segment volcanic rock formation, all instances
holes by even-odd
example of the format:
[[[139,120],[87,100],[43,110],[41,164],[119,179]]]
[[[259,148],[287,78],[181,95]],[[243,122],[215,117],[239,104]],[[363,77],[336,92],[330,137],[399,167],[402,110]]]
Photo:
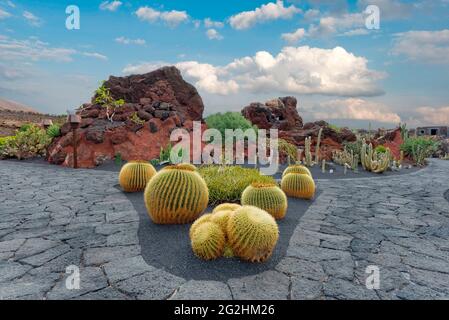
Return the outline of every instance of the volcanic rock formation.
[[[181,127],[191,130],[193,126],[193,121],[201,121],[204,109],[203,102],[195,87],[184,81],[179,70],[174,67],[165,67],[149,73],[124,77],[111,77],[103,85],[108,88],[113,99],[117,100],[123,99],[126,103],[117,109],[111,121],[108,119],[106,107],[96,103],[96,96],[93,97],[91,103],[83,105],[77,112],[83,118],[78,135],[78,163],[80,167],[91,168],[120,155],[123,160],[150,160],[158,157],[161,147],[166,147],[169,142],[170,133],[175,129]],[[62,136],[49,147],[48,159],[50,163],[72,166],[73,161],[73,149],[72,144],[73,136],[70,130],[70,124],[66,123],[61,129]]]

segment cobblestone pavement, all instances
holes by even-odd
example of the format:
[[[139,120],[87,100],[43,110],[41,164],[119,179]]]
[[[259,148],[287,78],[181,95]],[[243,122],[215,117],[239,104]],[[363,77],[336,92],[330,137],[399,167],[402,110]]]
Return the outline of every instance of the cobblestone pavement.
[[[115,188],[116,173],[82,170],[76,171],[55,167],[2,161],[0,167],[0,299],[418,299],[449,298],[449,204],[443,197],[449,186],[449,162],[433,161],[429,168],[413,174],[394,177],[351,180],[320,180],[317,185],[323,192],[302,218],[291,239],[287,254],[275,269],[253,276],[230,280],[226,283],[214,281],[188,281],[147,264],[143,259],[137,235],[139,216],[123,194]],[[81,284],[80,290],[67,290],[65,268],[70,265],[80,266]],[[378,266],[380,273],[380,289],[372,290],[366,289],[366,266]]]

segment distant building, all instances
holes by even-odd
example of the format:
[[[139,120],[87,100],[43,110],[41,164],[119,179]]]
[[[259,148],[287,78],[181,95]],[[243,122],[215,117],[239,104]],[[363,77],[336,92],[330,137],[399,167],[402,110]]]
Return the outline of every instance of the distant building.
[[[430,127],[420,127],[416,129],[416,134],[419,136],[438,136],[449,137],[449,127],[445,126],[432,126]]]

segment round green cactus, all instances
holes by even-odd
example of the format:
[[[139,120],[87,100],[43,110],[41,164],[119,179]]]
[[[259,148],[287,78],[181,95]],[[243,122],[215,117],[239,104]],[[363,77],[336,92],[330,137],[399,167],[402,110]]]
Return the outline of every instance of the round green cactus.
[[[157,173],[155,169],[152,165],[145,161],[132,161],[123,166],[120,172],[119,177],[119,185],[123,188],[125,192],[136,192],[143,191],[150,180]]]
[[[288,197],[289,196],[304,199],[312,199],[315,194],[316,188],[314,180],[308,175],[304,174],[300,174],[290,173],[283,178],[281,182],[281,187]]]
[[[194,231],[191,237],[191,241],[192,249],[195,255],[200,258],[206,260],[211,260],[216,259],[222,256],[225,248],[225,237],[224,233],[221,228],[217,224],[210,222],[204,222],[197,227]]]
[[[215,213],[213,213],[210,219],[211,219],[211,222],[213,222],[220,226],[225,233],[227,232],[227,225],[230,218],[233,213],[234,212],[229,210],[227,211],[219,211]]]
[[[224,203],[222,204],[217,206],[213,211],[213,213],[216,213],[220,211],[234,211],[242,207],[241,206],[241,205],[233,203]]]
[[[302,165],[292,165],[288,167],[287,167],[283,173],[282,177],[284,177],[288,174],[292,173],[301,174],[306,174],[312,177],[312,175],[309,169],[306,167]]]
[[[227,231],[230,246],[234,254],[244,260],[252,262],[263,262],[270,258],[279,238],[279,231],[278,226],[274,218],[267,212],[259,208],[251,206],[245,206],[235,211],[228,221]]]
[[[199,218],[194,222],[190,228],[189,234],[190,238],[191,238],[196,229],[202,224],[206,222],[211,222],[212,214],[208,213],[210,214],[205,214]]]
[[[242,195],[241,201],[242,205],[246,205],[253,206],[257,207],[266,211],[270,214],[276,219],[283,219],[287,212],[288,204],[287,197],[283,191],[275,184],[267,184],[255,183],[245,189]]]
[[[151,179],[145,190],[144,197],[146,207],[149,215],[155,224],[185,224],[195,221],[207,207],[209,199],[209,194],[207,186],[203,178],[197,172],[183,166],[170,166],[161,171]]]

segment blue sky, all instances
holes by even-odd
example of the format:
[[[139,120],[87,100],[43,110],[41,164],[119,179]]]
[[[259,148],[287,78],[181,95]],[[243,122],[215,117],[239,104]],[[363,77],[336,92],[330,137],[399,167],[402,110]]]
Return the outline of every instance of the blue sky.
[[[300,114],[308,121],[323,119],[333,123],[354,126],[365,126],[370,122],[388,127],[401,121],[413,126],[429,124],[449,124],[449,0],[422,0],[416,1],[394,0],[307,0],[284,1],[276,0],[220,1],[182,0],[158,1],[30,1],[0,0],[0,97],[29,105],[43,112],[62,113],[88,101],[100,81],[114,75],[147,72],[166,64],[176,65],[187,80],[195,85],[204,99],[207,114],[228,110],[237,111],[252,101],[264,101],[277,96],[292,95],[298,97]],[[75,4],[80,10],[81,30],[66,30],[66,6]],[[368,30],[365,24],[368,14],[363,13],[368,5],[376,5],[380,11],[380,30]]]

